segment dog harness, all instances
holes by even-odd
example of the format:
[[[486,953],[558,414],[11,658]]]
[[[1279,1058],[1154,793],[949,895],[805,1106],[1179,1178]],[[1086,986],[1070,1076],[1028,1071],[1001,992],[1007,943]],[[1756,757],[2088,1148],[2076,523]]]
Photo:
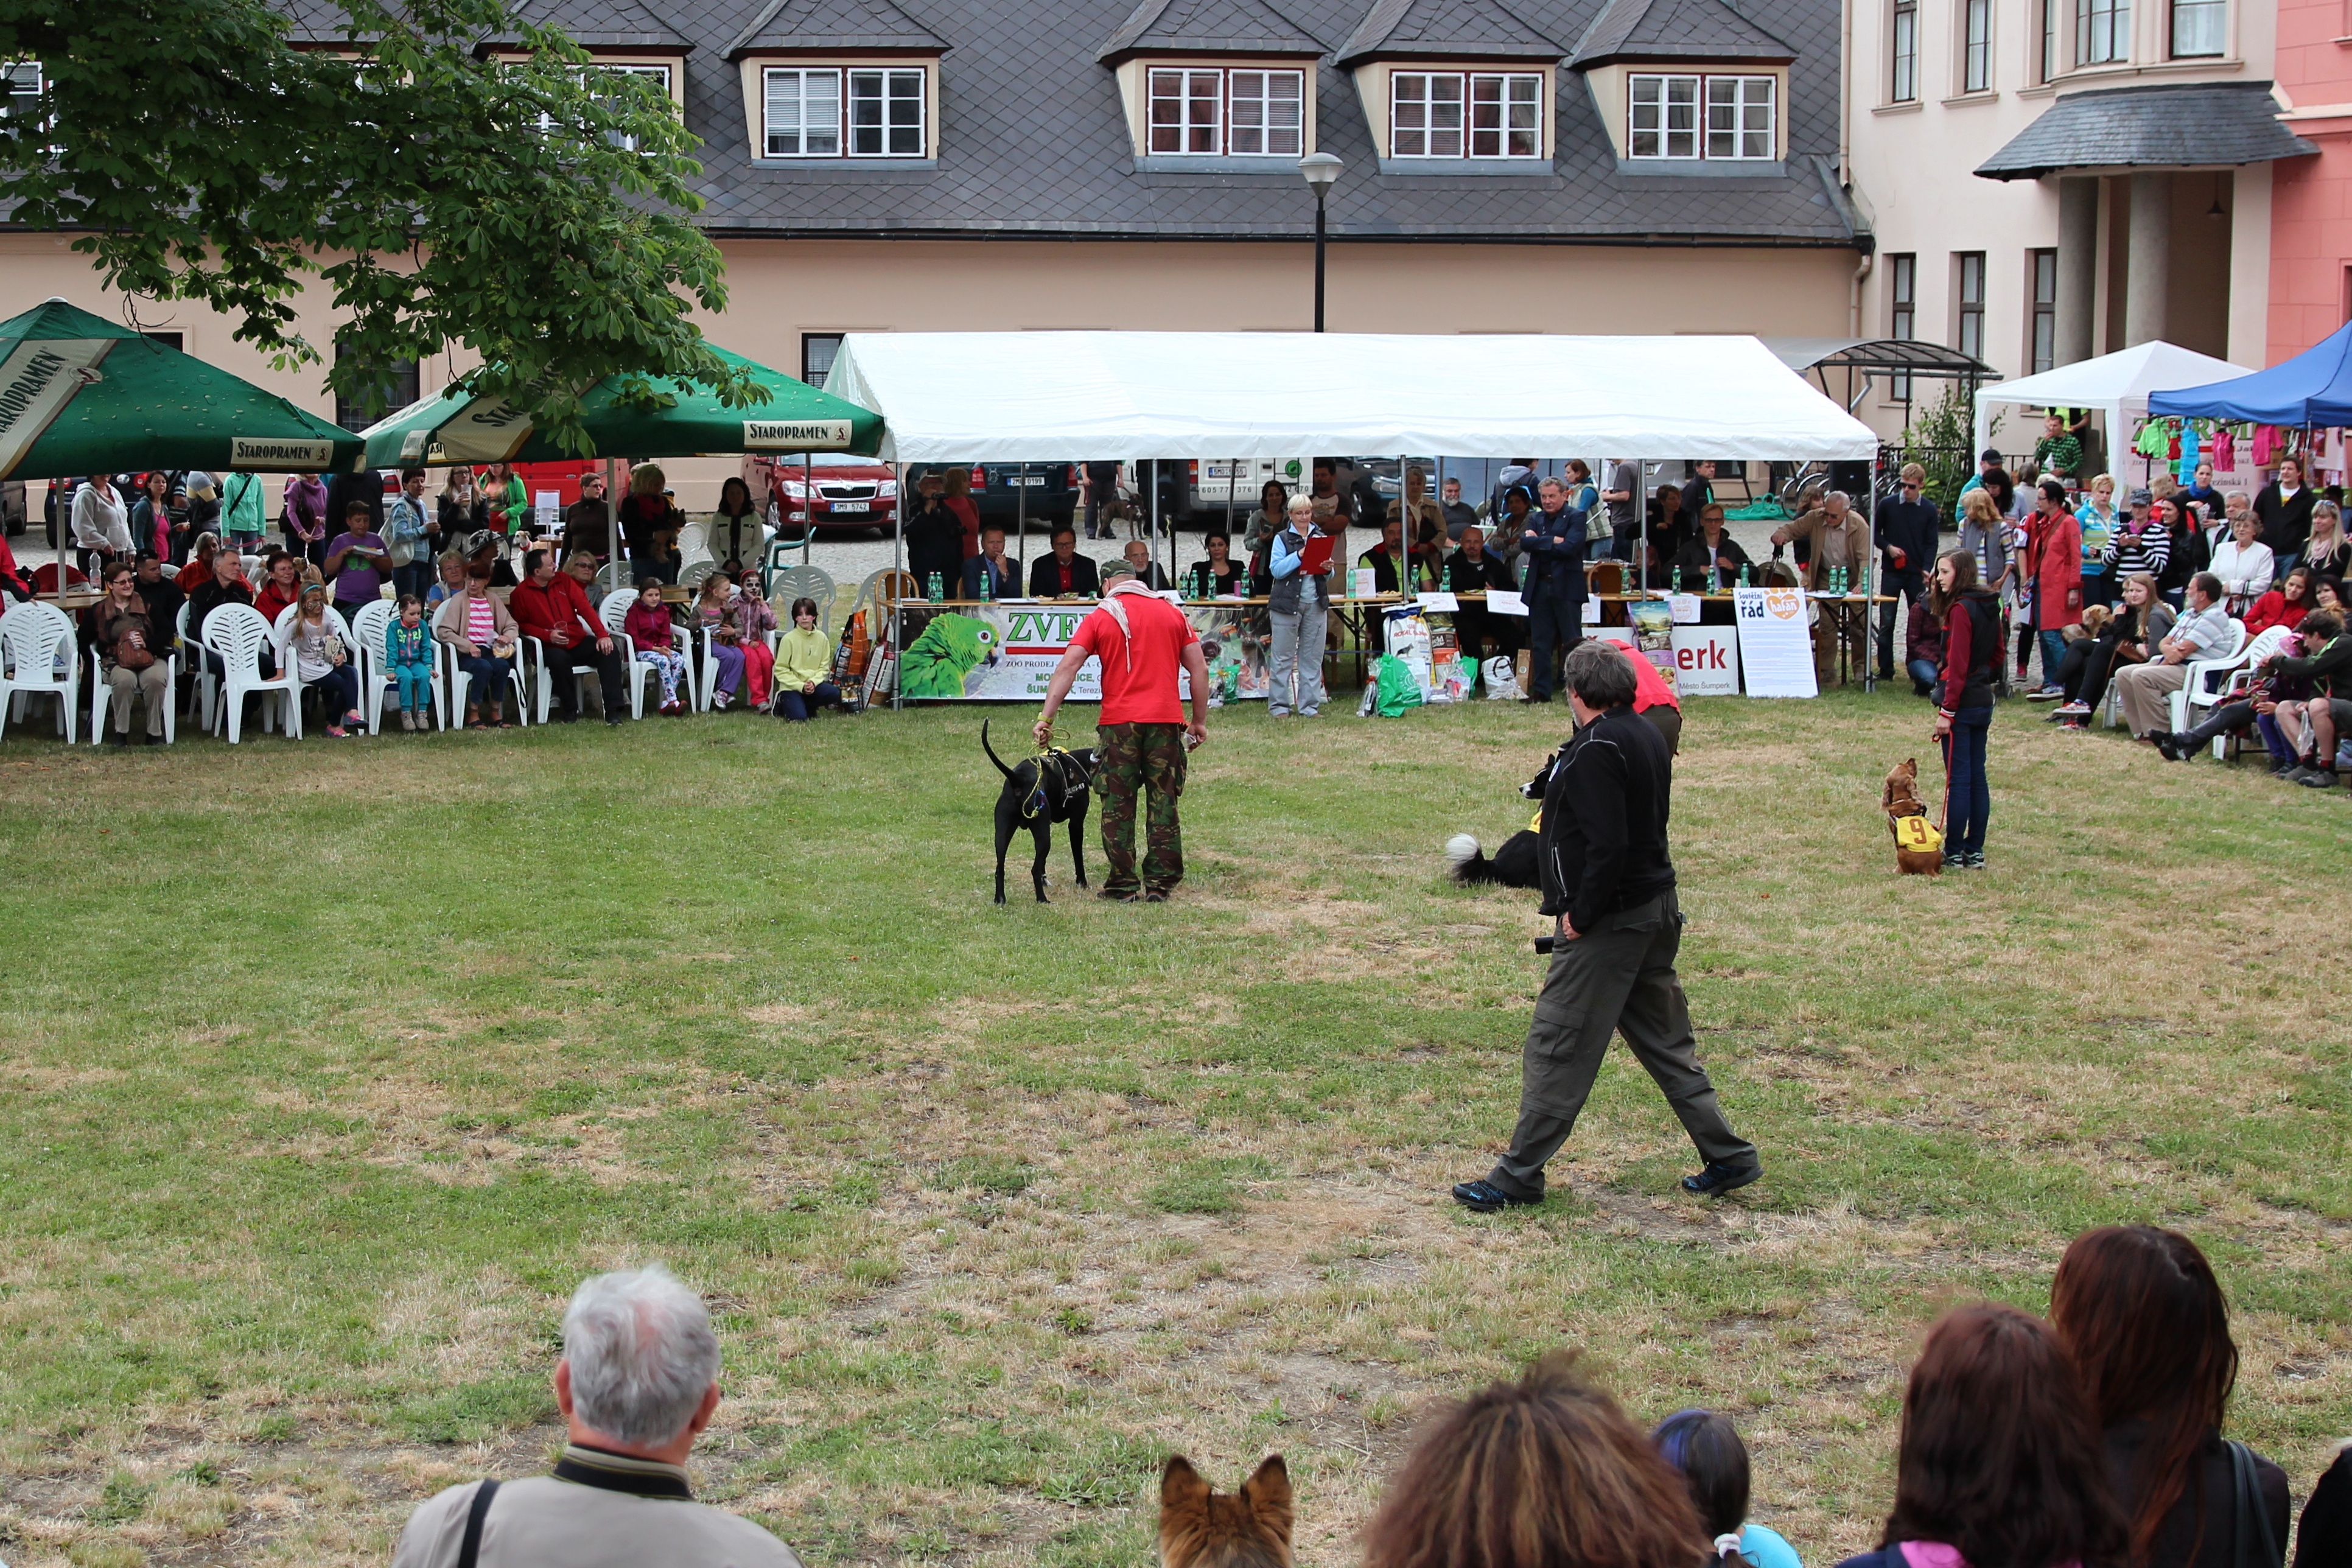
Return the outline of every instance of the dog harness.
[[[1056,747],[1041,750],[1038,759],[1037,784],[1021,802],[1021,815],[1024,820],[1034,821],[1048,810],[1047,777],[1049,770],[1066,800],[1072,792],[1068,775],[1073,769],[1076,772],[1078,788],[1090,784],[1090,776],[1073,753]]]

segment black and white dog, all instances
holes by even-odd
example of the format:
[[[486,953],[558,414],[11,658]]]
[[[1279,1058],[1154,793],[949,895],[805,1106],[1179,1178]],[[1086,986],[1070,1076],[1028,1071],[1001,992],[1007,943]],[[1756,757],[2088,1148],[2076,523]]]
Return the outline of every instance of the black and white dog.
[[[1526,889],[1539,888],[1539,835],[1531,828],[1520,830],[1503,842],[1493,858],[1487,858],[1478,838],[1468,833],[1458,834],[1449,840],[1446,847],[1454,881],[1465,886],[1490,884]],[[1520,792],[1524,797],[1541,802],[1559,754],[1555,751]]]
[[[996,868],[994,903],[1005,903],[1004,871],[1008,847],[1016,831],[1025,825],[1034,834],[1034,856],[1032,872],[1036,901],[1046,902],[1045,872],[1055,823],[1067,821],[1077,887],[1087,887],[1083,853],[1083,825],[1090,805],[1090,783],[1096,754],[1092,747],[1071,752],[1055,750],[1007,767],[992,749],[985,720],[982,731],[983,749],[1004,778],[994,812]]]

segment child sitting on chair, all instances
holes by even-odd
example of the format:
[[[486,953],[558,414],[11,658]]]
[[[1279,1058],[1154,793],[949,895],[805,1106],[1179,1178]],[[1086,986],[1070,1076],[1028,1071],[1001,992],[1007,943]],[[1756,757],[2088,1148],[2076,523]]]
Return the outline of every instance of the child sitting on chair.
[[[398,603],[397,618],[387,626],[385,653],[388,664],[396,676],[403,730],[411,732],[430,728],[430,697],[435,655],[433,636],[424,623],[424,603],[414,594],[402,595]]]
[[[719,668],[709,706],[722,712],[729,707],[743,678],[746,663],[731,598],[732,585],[725,573],[714,572],[703,581],[693,606],[691,624],[704,639],[706,647]]]
[[[763,711],[770,707],[774,653],[767,639],[780,628],[772,610],[766,601],[758,571],[746,570],[740,576],[739,596],[733,608],[744,661],[744,678],[751,708]]]
[[[681,716],[686,710],[677,695],[679,684],[687,670],[686,659],[675,650],[674,625],[663,596],[663,583],[658,579],[648,575],[639,580],[636,601],[627,611],[622,630],[635,642],[636,662],[653,666],[659,678],[663,694],[658,711],[665,716]]]

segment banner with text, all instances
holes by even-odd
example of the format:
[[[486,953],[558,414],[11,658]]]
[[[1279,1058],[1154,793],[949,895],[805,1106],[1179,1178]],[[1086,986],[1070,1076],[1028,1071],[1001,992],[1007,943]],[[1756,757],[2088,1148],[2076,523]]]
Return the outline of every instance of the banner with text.
[[[905,613],[906,644],[899,666],[901,694],[907,700],[1040,702],[1072,636],[1095,605],[1011,601],[939,611],[910,602]],[[1256,606],[1184,605],[1183,609],[1201,638],[1216,703],[1265,699],[1269,683],[1265,645],[1254,626]],[[1090,658],[1075,680],[1068,700],[1100,701],[1099,664]],[[1190,700],[1190,678],[1179,671],[1179,696]]]
[[[1815,698],[1819,693],[1803,593],[1795,588],[1736,587],[1733,592],[1740,657],[1749,697]]]

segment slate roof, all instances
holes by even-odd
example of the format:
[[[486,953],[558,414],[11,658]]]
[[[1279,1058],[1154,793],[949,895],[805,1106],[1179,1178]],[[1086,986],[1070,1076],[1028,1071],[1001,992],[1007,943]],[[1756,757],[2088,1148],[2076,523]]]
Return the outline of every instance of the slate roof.
[[[1720,0],[1609,0],[1576,44],[1570,64],[1580,69],[1625,58],[1643,60],[1704,58],[1786,61],[1795,58],[1794,49]]]
[[[514,8],[521,20],[561,30],[583,47],[690,51],[694,43],[640,0],[519,0]],[[520,42],[514,35],[506,35],[484,40],[492,45]]]
[[[2282,124],[2270,81],[2185,84],[2088,90],[2059,97],[2034,121],[1974,172],[1980,177],[2003,181],[2037,178],[2060,169],[2076,168],[2241,165],[2314,153],[2318,149]]]
[[[1151,52],[1180,54],[1322,54],[1325,46],[1264,0],[1142,0],[1107,41],[1097,58],[1112,66],[1135,54]]]
[[[698,46],[682,74],[687,127],[702,140],[699,223],[715,237],[1033,238],[1311,240],[1315,205],[1296,173],[1181,173],[1138,168],[1114,73],[1097,57],[1139,10],[1137,0],[641,0]],[[1520,174],[1381,174],[1356,84],[1330,58],[1364,31],[1373,0],[1263,0],[1327,53],[1317,74],[1318,146],[1346,164],[1328,204],[1332,236],[1340,240],[1847,246],[1866,243],[1864,223],[1837,184],[1839,7],[1834,0],[1714,0],[1725,13],[1791,49],[1786,172],[1716,175],[1622,174],[1582,76],[1558,71],[1556,157]],[[876,14],[896,14],[941,48],[937,163],[901,169],[760,162],[748,141],[740,70],[720,58],[783,26],[862,26],[870,39]],[[1504,14],[1554,45],[1585,37],[1609,0],[1510,0]],[[341,14],[324,0],[278,0],[298,15],[297,37],[331,37]],[[1383,35],[1424,30],[1459,14],[1442,2],[1427,11],[1403,7]],[[1661,16],[1696,17],[1683,0]]]
[[[1559,60],[1567,52],[1558,44],[1504,6],[1499,0],[1377,0],[1337,53],[1337,63],[1344,69],[1375,58],[1479,55]]]
[[[889,0],[772,0],[732,39],[725,53],[730,60],[754,49],[795,48],[816,50],[896,49],[946,50],[947,40],[919,23]]]

